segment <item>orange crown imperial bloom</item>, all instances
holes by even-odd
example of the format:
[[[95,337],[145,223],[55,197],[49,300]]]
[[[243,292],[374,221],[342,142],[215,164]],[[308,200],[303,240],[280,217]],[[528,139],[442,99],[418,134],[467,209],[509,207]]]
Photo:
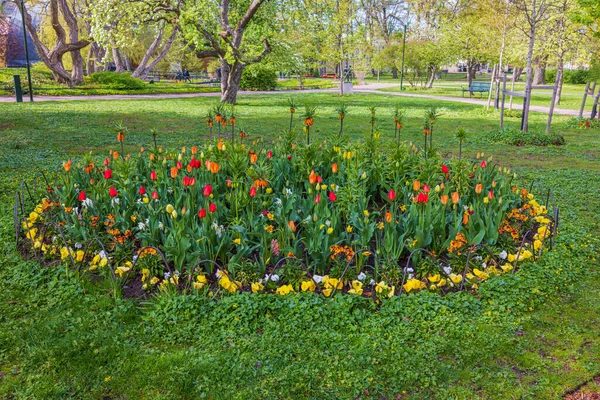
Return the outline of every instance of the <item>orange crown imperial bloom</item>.
[[[344,119],[345,115],[346,114],[339,114],[338,116],[340,120]]]
[[[414,181],[413,184],[413,190],[415,191],[419,191],[421,187],[421,185],[420,181]]]
[[[337,163],[333,163],[331,167],[332,169],[332,173],[334,173],[334,174],[338,172],[338,165]]]
[[[440,200],[443,205],[446,205],[449,199],[448,195],[442,195],[441,197],[440,195]]]
[[[400,130],[404,127],[403,126],[401,123],[397,123],[397,129]]]
[[[175,179],[177,176],[179,171],[177,167],[172,167],[170,171],[170,174],[171,178]]]
[[[256,163],[258,159],[258,155],[253,152],[251,153],[250,154],[250,163],[254,164],[255,163]]]
[[[293,114],[295,113],[295,108],[290,108],[290,113]]]
[[[233,117],[229,119],[229,123],[233,125],[235,125],[236,121],[237,120]]]
[[[476,194],[480,194],[482,191],[483,187],[481,183],[480,183],[476,185],[475,190]]]
[[[123,132],[122,130],[117,133],[117,139],[119,142],[123,142],[124,140],[124,130]]]
[[[428,136],[430,134],[430,130],[428,128],[424,128],[423,131],[424,135]]]
[[[114,160],[118,159],[119,153],[116,151],[114,151],[113,154],[113,158]]]

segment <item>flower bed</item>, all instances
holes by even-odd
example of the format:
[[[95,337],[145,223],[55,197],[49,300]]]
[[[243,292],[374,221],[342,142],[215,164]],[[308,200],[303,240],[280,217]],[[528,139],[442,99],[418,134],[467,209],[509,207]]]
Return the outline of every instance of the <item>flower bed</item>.
[[[442,292],[477,289],[480,283],[496,275],[514,272],[519,263],[540,256],[556,231],[556,221],[529,191],[517,185],[516,175],[479,154],[475,160],[443,159],[430,148],[426,158],[418,147],[391,145],[384,150],[378,134],[353,144],[334,135],[325,142],[303,145],[290,132],[272,143],[235,141],[221,139],[169,153],[155,144],[151,150],[141,148],[136,156],[115,152],[103,160],[88,156],[75,163],[68,159],[38,205],[15,224],[23,247],[51,265],[62,262],[81,274],[92,275],[114,282],[128,294],[138,296],[154,292],[186,291],[215,296],[243,291],[276,293],[280,295],[302,291],[332,296],[337,292],[380,298],[423,290]],[[25,208],[23,200],[16,203],[15,212]],[[122,146],[126,132],[120,131],[117,138]]]

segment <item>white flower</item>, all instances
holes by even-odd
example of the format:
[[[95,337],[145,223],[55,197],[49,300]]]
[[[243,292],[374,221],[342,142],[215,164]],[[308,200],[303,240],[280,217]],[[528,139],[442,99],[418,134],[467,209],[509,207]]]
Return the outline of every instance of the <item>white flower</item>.
[[[290,197],[292,194],[292,190],[288,188],[285,188],[285,193],[286,197]]]
[[[508,254],[504,249],[498,256],[499,256],[499,258],[503,260],[507,258]]]
[[[487,268],[487,265],[484,261],[481,265],[484,269]]]
[[[358,280],[363,281],[365,278],[366,280],[366,274],[365,274],[362,272],[361,271],[357,277]]]
[[[175,270],[174,273],[174,275],[179,276],[180,274],[181,273],[177,270]]]
[[[74,213],[77,214],[79,214],[79,208],[77,207],[74,208]]]
[[[161,222],[159,222],[158,226],[160,230],[164,230],[164,224]]]
[[[134,255],[132,258],[132,262],[136,262],[138,258],[138,255]]]
[[[144,223],[140,222],[138,224],[138,229],[140,230],[144,230],[146,229],[146,225]]]
[[[102,259],[106,259],[108,258],[108,254],[103,250],[98,253]]]
[[[376,283],[374,279],[371,279],[369,283],[369,285],[375,285]]]
[[[276,207],[281,208],[282,206],[282,200],[280,198],[276,198],[274,202],[276,206]]]
[[[408,273],[408,278],[409,280],[413,278],[414,276],[411,272],[409,275]]]
[[[118,205],[120,203],[120,199],[117,197],[116,197],[111,200],[112,207],[113,206]]]
[[[405,272],[411,273],[414,272],[414,269],[410,267],[406,267],[408,268],[405,268]]]
[[[138,198],[136,202],[139,206],[140,205],[144,203],[143,202],[141,198]]]
[[[270,280],[274,282],[278,282],[280,278],[279,275],[275,274],[273,274],[270,276]]]
[[[444,266],[443,270],[446,275],[450,275],[448,274],[452,273],[452,268],[449,266],[445,267]]]
[[[316,275],[313,275],[313,280],[318,284],[322,282],[323,278],[323,276],[318,275],[314,274]]]
[[[84,208],[88,208],[93,207],[93,202],[90,198],[86,198],[86,199],[82,201],[82,207]]]
[[[330,220],[326,220],[325,223],[326,226],[330,227],[331,223]]]
[[[78,249],[81,249],[82,248],[82,244],[77,242],[77,243],[74,244],[74,247]]]
[[[481,256],[477,256],[476,255],[475,260],[480,261],[482,260],[482,257]]]
[[[168,280],[170,277],[171,276],[169,272],[165,272],[164,275],[164,280]]]

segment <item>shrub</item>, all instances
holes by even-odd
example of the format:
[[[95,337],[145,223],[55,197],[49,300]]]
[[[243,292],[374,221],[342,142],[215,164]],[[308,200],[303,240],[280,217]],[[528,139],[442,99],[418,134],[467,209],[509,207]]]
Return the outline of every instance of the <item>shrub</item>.
[[[90,82],[100,84],[106,86],[107,88],[121,90],[135,90],[144,89],[146,85],[142,80],[132,77],[129,73],[106,72],[98,72],[91,74],[89,78]]]
[[[563,72],[564,79],[563,82],[567,84],[584,84],[591,80],[591,75],[590,70],[586,69],[566,70],[566,68]],[[554,83],[556,78],[557,73],[557,69],[547,69],[545,72],[545,81],[548,83]]]
[[[557,146],[566,144],[563,136],[557,133],[533,132],[524,133],[516,129],[505,128],[503,129],[498,129],[491,131],[484,136],[486,140],[493,143],[502,143],[517,146],[529,145],[538,146],[544,146],[553,145]]]
[[[272,68],[258,64],[252,64],[244,69],[240,85],[241,89],[254,90],[273,90],[277,85],[277,73]]]

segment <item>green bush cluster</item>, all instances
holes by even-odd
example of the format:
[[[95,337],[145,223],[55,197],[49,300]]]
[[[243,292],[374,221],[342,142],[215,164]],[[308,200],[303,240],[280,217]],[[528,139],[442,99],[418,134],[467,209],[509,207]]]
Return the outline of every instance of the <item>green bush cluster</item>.
[[[505,128],[503,129],[499,129],[493,130],[486,134],[484,136],[487,141],[493,143],[502,143],[515,146],[533,145],[534,146],[546,146],[553,145],[558,146],[566,144],[563,136],[557,133],[533,132],[524,133],[516,129]]]
[[[273,90],[277,85],[277,73],[270,67],[258,64],[252,64],[244,69],[240,83],[240,88],[248,90]]]
[[[127,73],[122,73],[110,72],[98,72],[91,74],[89,78],[90,82],[105,85],[107,88],[121,90],[137,90],[142,89],[147,85],[141,80],[133,77]]]
[[[567,84],[584,84],[591,80],[592,75],[590,69],[586,69],[566,70],[566,68],[563,72],[563,82]],[[547,69],[545,72],[545,81],[548,83],[554,83],[556,78],[557,73],[557,69]]]

